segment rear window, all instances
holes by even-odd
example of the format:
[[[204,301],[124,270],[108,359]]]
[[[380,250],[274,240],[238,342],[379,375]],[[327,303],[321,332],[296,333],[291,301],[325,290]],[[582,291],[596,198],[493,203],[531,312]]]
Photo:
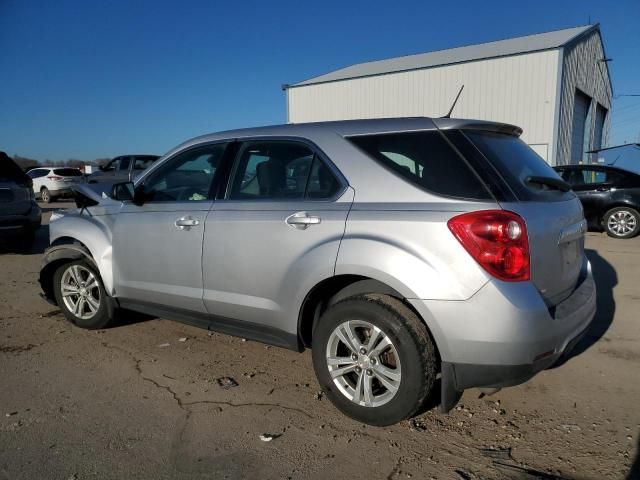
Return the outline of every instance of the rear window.
[[[411,183],[426,190],[440,195],[478,200],[490,199],[491,195],[479,179],[464,160],[455,152],[439,132],[435,131],[422,131],[358,136],[347,138],[384,166]]]
[[[543,185],[526,182],[527,178],[536,176],[560,179],[559,175],[538,155],[525,143],[519,138],[505,134],[482,131],[464,131],[467,136],[494,167],[520,200],[526,201],[537,200],[548,200],[554,197],[559,198],[564,198],[573,194],[565,193],[555,189],[551,190]]]
[[[82,172],[80,170],[73,168],[60,168],[52,170],[54,174],[60,176],[75,177],[82,176]]]

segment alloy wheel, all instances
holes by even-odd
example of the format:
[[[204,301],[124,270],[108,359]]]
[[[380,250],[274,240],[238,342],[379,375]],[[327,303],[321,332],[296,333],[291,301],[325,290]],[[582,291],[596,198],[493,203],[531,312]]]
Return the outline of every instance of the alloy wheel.
[[[390,338],[380,329],[371,323],[361,320],[349,320],[337,326],[330,335],[326,350],[326,361],[329,372],[334,384],[343,395],[355,404],[367,407],[378,407],[384,405],[394,398],[400,386],[401,380],[401,367],[398,353]]]
[[[626,210],[619,210],[610,215],[607,221],[607,226],[610,231],[616,235],[623,236],[627,235],[636,229],[636,218],[632,213]]]
[[[61,292],[64,304],[69,311],[75,316],[81,319],[86,320],[92,318],[99,311],[101,298],[99,284],[97,279],[93,272],[82,266],[75,264],[67,268],[64,272],[61,278]]]

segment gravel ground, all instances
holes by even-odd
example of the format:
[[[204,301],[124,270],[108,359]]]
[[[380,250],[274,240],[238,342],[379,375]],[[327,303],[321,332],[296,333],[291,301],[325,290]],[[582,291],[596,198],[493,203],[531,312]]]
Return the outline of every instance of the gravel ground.
[[[42,227],[35,250],[28,255],[4,251],[0,256],[0,479],[41,478],[69,480],[139,478],[232,479],[241,478],[492,479],[515,478],[577,479],[640,478],[639,442],[640,430],[640,289],[640,239],[617,241],[600,234],[588,233],[587,246],[598,286],[599,313],[590,333],[576,349],[576,355],[559,368],[545,371],[529,382],[480,399],[477,391],[467,391],[457,409],[445,416],[430,409],[409,422],[383,428],[367,427],[340,415],[321,394],[312,369],[310,352],[296,353],[163,320],[137,321],[132,315],[127,325],[96,332],[80,330],[67,323],[57,309],[39,299],[37,278],[42,252],[47,242],[47,229]],[[238,384],[226,389],[219,385],[220,377],[232,377]],[[259,438],[264,433],[276,437],[266,443]]]

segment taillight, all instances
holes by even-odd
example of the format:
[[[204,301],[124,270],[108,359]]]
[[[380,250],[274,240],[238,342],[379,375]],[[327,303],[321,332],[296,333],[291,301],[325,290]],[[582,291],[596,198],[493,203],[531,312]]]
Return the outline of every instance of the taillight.
[[[486,210],[463,214],[452,218],[448,222],[448,227],[466,250],[485,270],[498,279],[506,281],[525,281],[530,279],[530,257],[526,225],[523,218],[512,212],[500,210]]]
[[[48,179],[55,181],[59,181],[63,180],[63,177],[57,176],[47,176],[47,180]]]

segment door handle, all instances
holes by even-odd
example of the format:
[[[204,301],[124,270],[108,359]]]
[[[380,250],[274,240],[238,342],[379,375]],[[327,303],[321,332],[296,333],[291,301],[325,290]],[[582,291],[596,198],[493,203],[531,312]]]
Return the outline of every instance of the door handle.
[[[298,229],[305,229],[312,225],[321,224],[321,218],[316,216],[311,216],[304,212],[298,212],[293,214],[286,218],[286,223],[291,226]]]
[[[197,226],[200,224],[200,220],[192,218],[193,217],[187,216],[186,217],[182,217],[176,220],[175,222],[175,226],[180,229],[183,230],[190,230],[191,227]]]

